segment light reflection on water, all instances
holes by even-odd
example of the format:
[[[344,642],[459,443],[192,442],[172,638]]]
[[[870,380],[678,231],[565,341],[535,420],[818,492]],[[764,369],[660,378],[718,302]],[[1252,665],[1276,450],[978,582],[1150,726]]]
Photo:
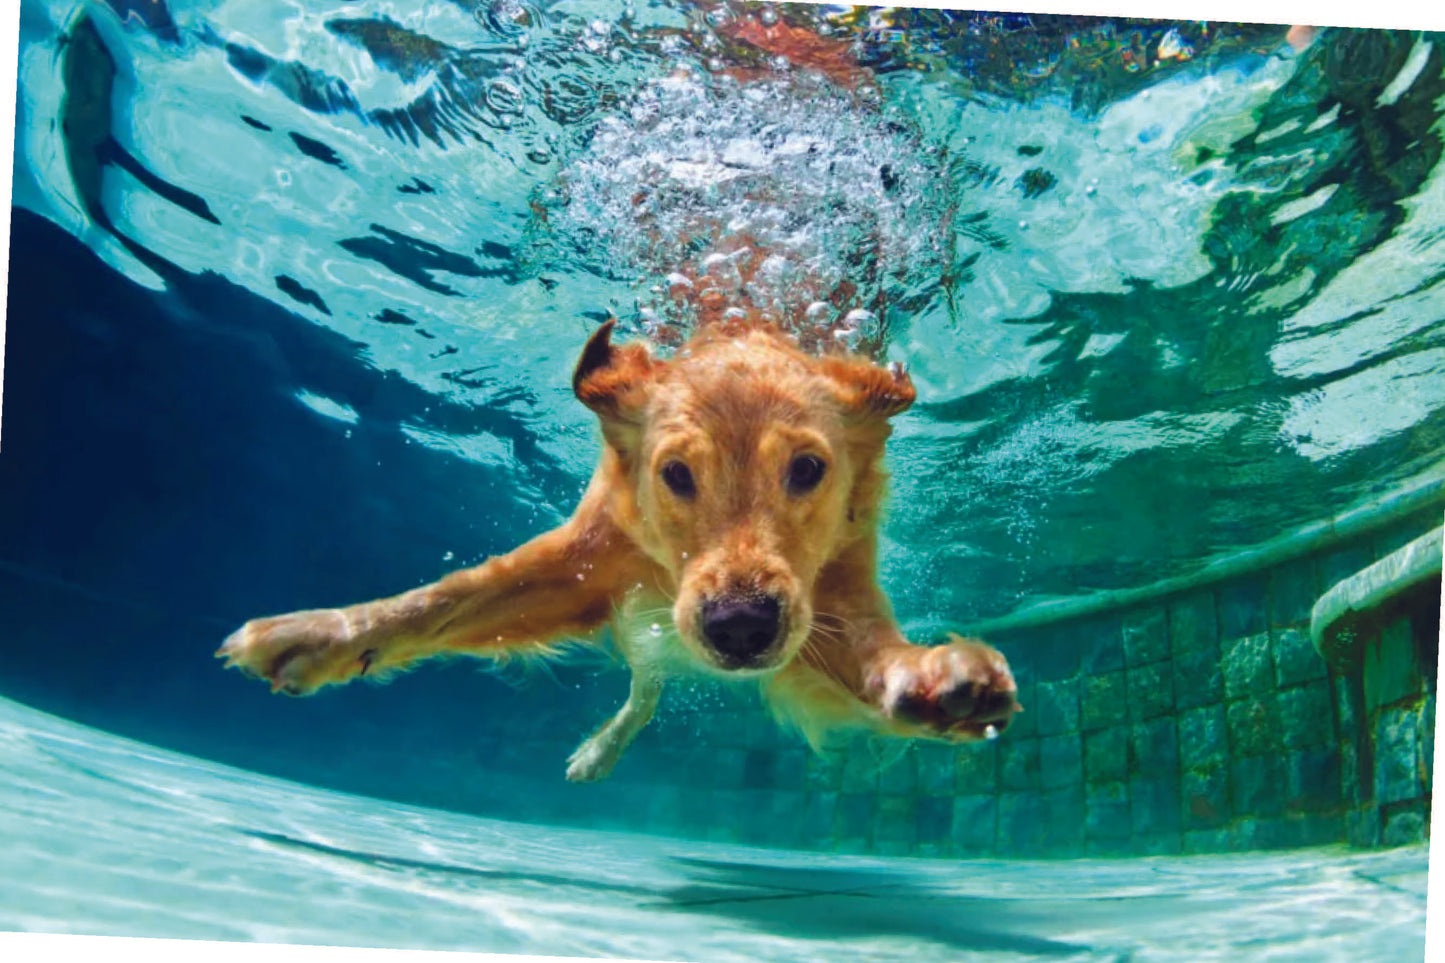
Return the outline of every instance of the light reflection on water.
[[[1086,594],[1176,576],[1419,479],[1438,463],[1445,377],[1438,272],[1445,219],[1438,168],[1441,53],[1429,37],[1379,31],[1327,31],[1302,52],[1285,45],[1283,28],[810,7],[675,4],[611,7],[455,2],[400,12],[368,4],[230,2],[78,8],[40,1],[25,4],[16,200],[82,236],[119,271],[157,288],[170,270],[217,273],[365,346],[362,363],[397,372],[441,401],[520,412],[533,432],[528,464],[509,467],[540,518],[571,507],[526,481],[533,469],[584,478],[596,442],[562,375],[591,323],[608,312],[664,343],[689,323],[665,293],[670,280],[747,241],[774,259],[739,296],[910,366],[922,398],[898,424],[885,576],[907,618],[961,620],[999,615],[1038,598]],[[411,442],[507,468],[511,440],[453,436],[422,409],[404,419]],[[301,386],[313,410],[346,412],[349,406]]]

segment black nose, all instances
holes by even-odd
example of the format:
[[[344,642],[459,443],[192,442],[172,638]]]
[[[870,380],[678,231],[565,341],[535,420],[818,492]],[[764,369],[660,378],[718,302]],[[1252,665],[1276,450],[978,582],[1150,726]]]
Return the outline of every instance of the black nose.
[[[777,599],[762,596],[745,598],[726,598],[706,601],[703,606],[703,634],[708,644],[732,666],[744,666],[757,660],[776,640],[779,628],[780,608]]]

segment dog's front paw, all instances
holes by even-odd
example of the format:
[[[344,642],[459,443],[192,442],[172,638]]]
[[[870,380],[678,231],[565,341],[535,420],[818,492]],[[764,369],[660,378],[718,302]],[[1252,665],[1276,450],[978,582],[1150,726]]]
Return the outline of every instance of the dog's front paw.
[[[1006,729],[1014,712],[1022,710],[1016,701],[1017,689],[1004,656],[987,644],[953,637],[950,643],[932,647],[900,647],[880,652],[867,680],[868,693],[885,717],[925,735],[960,741],[990,737]]]
[[[269,681],[273,691],[293,695],[308,695],[325,685],[342,683],[369,671],[378,657],[378,651],[359,640],[357,628],[344,609],[306,611],[250,621],[226,639],[215,655],[226,660],[226,667],[238,668],[247,675]]]

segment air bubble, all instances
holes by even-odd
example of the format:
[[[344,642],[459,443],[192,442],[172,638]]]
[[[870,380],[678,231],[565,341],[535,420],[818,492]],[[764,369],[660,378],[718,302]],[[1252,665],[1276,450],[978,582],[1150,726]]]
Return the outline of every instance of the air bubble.
[[[843,317],[843,324],[851,328],[857,329],[866,338],[872,339],[876,337],[879,331],[879,323],[876,315],[872,312],[865,309],[855,309]]]
[[[488,106],[494,111],[501,114],[520,114],[523,109],[523,95],[520,89],[514,85],[504,80],[493,80],[487,87],[485,93],[485,99]]]
[[[846,99],[809,86],[810,97],[800,99],[796,86],[808,80],[755,82],[740,86],[727,80],[717,59],[704,54],[688,78],[674,74],[639,88],[617,114],[599,124],[587,155],[569,171],[553,225],[563,237],[574,237],[605,269],[633,271],[642,298],[669,299],[668,274],[687,262],[697,266],[687,272],[698,292],[714,289],[728,303],[783,317],[778,298],[800,306],[847,283],[854,291],[852,304],[873,304],[885,277],[905,288],[939,272],[951,248],[939,240],[950,188],[935,151],[922,154],[905,121],[886,120]],[[829,338],[841,312],[823,301],[806,320],[818,335]],[[877,187],[880,169],[886,165],[897,185],[891,195]],[[874,257],[865,271],[849,255],[865,245]],[[653,303],[674,323],[677,305]],[[752,249],[728,260],[744,238]],[[755,262],[757,271],[737,270]],[[779,258],[764,268],[768,254]]]
[[[478,10],[476,16],[483,24],[503,33],[512,34],[533,26],[533,17],[531,11],[517,0],[496,0],[483,10]]]
[[[778,14],[775,8],[771,6],[765,6],[760,9],[758,16],[761,23],[765,26],[772,26],[776,24],[778,20]]]
[[[785,257],[775,254],[768,256],[758,268],[754,276],[755,283],[768,292],[781,294],[795,273],[792,263]]]
[[[711,254],[701,261],[700,268],[703,275],[712,279],[722,288],[734,291],[741,287],[742,281],[741,274],[737,266],[729,256],[721,254]]]

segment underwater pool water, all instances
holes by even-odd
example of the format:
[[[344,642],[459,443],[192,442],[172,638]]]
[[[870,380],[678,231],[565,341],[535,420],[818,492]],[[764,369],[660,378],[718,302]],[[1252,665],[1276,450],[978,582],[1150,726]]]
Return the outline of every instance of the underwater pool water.
[[[0,930],[320,945],[436,949],[641,960],[732,961],[982,961],[1029,959],[1069,961],[1402,960],[1423,959],[1427,856],[1424,846],[1361,854],[1340,848],[1264,854],[1055,862],[887,859],[796,853],[648,836],[532,826],[385,803],[255,775],[104,733],[0,700],[0,813]]]
[[[739,244],[766,246],[765,268],[733,294],[789,318],[798,334],[908,365],[920,402],[896,421],[881,576],[902,621],[916,636],[1190,584],[1244,558],[1271,559],[1331,531],[1445,502],[1445,175],[1440,170],[1445,54],[1435,33],[1328,29],[1298,48],[1273,26],[743,3],[318,0],[22,0],[0,501],[0,871],[0,929],[686,960],[1417,959],[1424,945],[1424,847],[1067,860],[906,859],[735,846],[816,773],[799,739],[777,734],[756,703],[704,683],[677,685],[614,781],[590,788],[562,783],[566,754],[626,693],[625,673],[592,661],[497,674],[457,663],[429,665],[392,684],[282,701],[212,661],[215,645],[247,617],[389,595],[506,549],[567,516],[598,452],[594,422],[569,391],[577,350],[606,315],[668,351],[694,321],[666,292],[704,267],[721,278]],[[819,810],[836,826],[873,818],[869,793],[853,787]],[[932,798],[915,822],[920,845],[948,846],[943,805]],[[806,40],[787,57],[756,37],[780,24]],[[839,779],[884,786],[887,760]],[[675,746],[716,739],[724,751],[687,758]],[[631,831],[657,823],[693,840]]]

